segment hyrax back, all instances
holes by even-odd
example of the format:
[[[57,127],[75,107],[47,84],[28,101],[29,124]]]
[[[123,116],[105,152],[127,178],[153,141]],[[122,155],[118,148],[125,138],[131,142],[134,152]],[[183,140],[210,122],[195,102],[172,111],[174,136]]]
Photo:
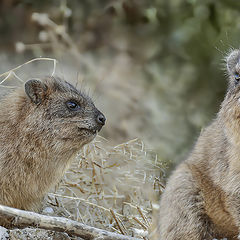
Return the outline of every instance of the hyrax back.
[[[180,164],[173,173],[168,182],[160,202],[160,207],[159,226],[160,240],[210,240],[217,238],[237,239],[240,229],[240,50],[235,50],[229,54],[226,60],[229,77],[229,85],[227,93],[215,120],[201,134],[194,149],[187,160]]]
[[[42,198],[50,188],[59,181],[72,159],[83,145],[93,140],[97,132],[101,129],[105,122],[105,117],[94,105],[90,98],[79,91],[70,84],[58,78],[49,77],[42,80],[30,80],[25,83],[25,87],[17,90],[0,102],[0,204],[23,209],[34,209]]]

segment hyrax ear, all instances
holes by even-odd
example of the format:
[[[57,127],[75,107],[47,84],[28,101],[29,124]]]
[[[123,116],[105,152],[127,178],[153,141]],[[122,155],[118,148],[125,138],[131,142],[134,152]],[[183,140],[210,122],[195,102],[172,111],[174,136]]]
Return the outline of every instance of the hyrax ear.
[[[32,80],[28,80],[25,84],[25,92],[26,94],[31,100],[33,102],[36,104],[38,104],[42,103],[46,96],[47,89],[48,89],[46,85],[39,80],[35,79],[30,79]]]
[[[240,69],[240,50],[235,50],[231,52],[226,58],[226,60],[227,70],[230,75],[234,74],[234,73]]]

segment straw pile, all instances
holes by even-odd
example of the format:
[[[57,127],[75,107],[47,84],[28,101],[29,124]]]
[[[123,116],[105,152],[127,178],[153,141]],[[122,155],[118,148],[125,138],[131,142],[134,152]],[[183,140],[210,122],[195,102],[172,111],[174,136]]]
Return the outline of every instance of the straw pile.
[[[158,160],[156,155],[151,152],[146,151],[143,142],[137,139],[113,147],[104,139],[98,136],[96,140],[85,147],[73,163],[61,181],[52,193],[49,193],[45,201],[43,213],[48,213],[51,215],[62,216],[79,221],[85,224],[104,229],[110,231],[114,231],[125,235],[146,238],[151,221],[152,211],[152,202],[156,200],[156,196],[162,191],[163,187],[162,179],[164,166]]]

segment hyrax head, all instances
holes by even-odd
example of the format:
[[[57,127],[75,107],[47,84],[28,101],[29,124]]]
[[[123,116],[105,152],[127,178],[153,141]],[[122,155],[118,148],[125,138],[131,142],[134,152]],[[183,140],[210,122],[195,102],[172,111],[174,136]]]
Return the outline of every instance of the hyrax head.
[[[25,91],[27,104],[32,117],[32,118],[29,122],[35,127],[39,134],[43,131],[48,132],[47,136],[52,136],[56,140],[72,142],[73,145],[83,145],[91,141],[101,129],[105,123],[105,117],[95,106],[90,98],[86,95],[78,90],[69,83],[58,78],[50,77],[42,80],[33,79],[26,82],[25,85]],[[35,120],[35,124],[31,123]]]
[[[228,76],[228,88],[227,93],[221,107],[219,114],[219,119],[221,120],[223,129],[226,135],[233,145],[240,145],[240,50],[237,49],[230,52],[226,58],[226,68]]]
[[[236,49],[237,50],[233,50],[226,58],[226,64],[227,72],[229,76],[229,90],[233,92],[234,92],[239,89],[240,81],[240,50]]]

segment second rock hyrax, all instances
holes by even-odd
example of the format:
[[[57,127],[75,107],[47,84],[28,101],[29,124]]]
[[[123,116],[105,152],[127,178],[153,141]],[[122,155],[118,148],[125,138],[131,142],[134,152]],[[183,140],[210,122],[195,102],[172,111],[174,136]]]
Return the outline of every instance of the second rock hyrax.
[[[212,124],[202,131],[198,140],[193,150],[188,159],[178,166],[170,178],[161,199],[160,204],[159,229],[160,236],[159,240],[208,240],[226,238],[229,240],[237,239],[240,232],[240,50],[234,50],[226,57],[226,65],[229,78],[229,86],[224,101],[222,102],[220,110]]]
[[[34,79],[26,82],[25,86],[11,93],[0,102],[0,204],[26,210],[34,210],[35,208],[52,186],[56,184],[61,178],[74,157],[83,146],[93,140],[105,123],[105,117],[95,106],[89,97],[82,93],[69,83],[58,78],[50,77],[40,80]]]

